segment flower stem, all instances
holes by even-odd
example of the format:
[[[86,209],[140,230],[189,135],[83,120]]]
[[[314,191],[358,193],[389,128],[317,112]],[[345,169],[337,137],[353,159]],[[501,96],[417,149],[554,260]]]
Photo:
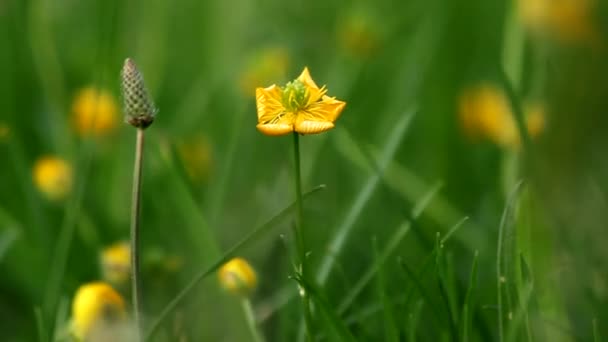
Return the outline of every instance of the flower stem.
[[[299,135],[297,132],[293,132],[294,142],[295,178],[294,176],[296,195],[296,218],[294,228],[294,233],[296,241],[296,248],[300,264],[298,269],[294,270],[297,274],[298,272],[302,278],[305,279],[307,269],[306,264],[306,254],[303,233],[303,207],[301,179],[300,153],[299,146]],[[306,327],[306,331],[307,341],[312,341],[313,332],[312,325],[312,319],[309,296],[302,287],[299,291],[304,309],[304,316]]]
[[[135,154],[133,178],[132,199],[131,222],[131,283],[133,311],[133,315],[135,327],[135,341],[141,341],[141,299],[140,286],[139,239],[140,213],[141,182],[144,140],[144,128],[137,128],[137,132]]]
[[[244,313],[246,317],[248,327],[250,331],[253,342],[263,342],[264,340],[261,335],[256,324],[255,316],[252,307],[251,302],[248,298],[244,298],[241,302]]]

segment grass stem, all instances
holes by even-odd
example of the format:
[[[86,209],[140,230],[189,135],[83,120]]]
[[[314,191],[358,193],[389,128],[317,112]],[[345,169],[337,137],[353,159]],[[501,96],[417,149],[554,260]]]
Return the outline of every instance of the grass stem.
[[[263,342],[264,340],[261,335],[259,331],[257,326],[254,312],[252,307],[251,302],[248,298],[243,298],[241,304],[247,321],[247,325],[251,335],[252,341],[257,342]]]
[[[300,153],[299,142],[299,136],[297,132],[293,133],[295,169],[294,177],[296,196],[296,215],[294,229],[294,233],[296,241],[296,248],[300,264],[298,269],[294,272],[299,273],[301,278],[306,279],[307,270],[306,263],[306,253],[303,234],[303,203],[302,196],[301,173]],[[301,297],[304,310],[304,316],[306,328],[306,341],[312,341],[313,332],[312,325],[312,317],[309,297],[305,290],[300,287],[299,292]]]
[[[138,127],[137,132],[135,154],[133,178],[132,199],[131,222],[131,271],[132,282],[131,287],[132,295],[133,315],[135,327],[135,341],[141,341],[141,332],[142,324],[140,315],[142,302],[141,300],[139,256],[139,238],[140,216],[140,204],[142,176],[142,168],[144,141],[144,129]]]

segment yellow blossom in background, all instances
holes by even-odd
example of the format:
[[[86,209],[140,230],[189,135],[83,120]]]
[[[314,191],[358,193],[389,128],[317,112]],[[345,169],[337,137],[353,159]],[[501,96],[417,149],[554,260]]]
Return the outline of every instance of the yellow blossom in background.
[[[256,88],[256,100],[258,119],[257,129],[266,135],[277,136],[288,134],[294,131],[301,134],[314,134],[328,131],[334,127],[334,123],[341,113],[346,103],[326,95],[327,90],[324,85],[320,89],[311,78],[308,68],[304,68],[300,76],[295,80],[282,87],[273,85],[268,88]]]
[[[10,135],[10,130],[9,126],[5,123],[4,122],[0,122],[0,142],[7,140]]]
[[[598,32],[595,25],[593,16],[595,5],[595,0],[518,0],[518,10],[520,18],[526,27],[532,32],[536,34],[546,35],[557,39],[563,42],[572,42],[579,41],[596,43],[598,38]]]
[[[51,200],[63,200],[71,191],[73,183],[73,174],[71,165],[66,161],[60,158],[53,156],[43,156],[36,161],[33,170],[33,179],[38,190]]]
[[[222,266],[219,270],[218,274],[220,283],[227,291],[238,295],[247,296],[257,287],[257,277],[255,272],[248,262],[241,258],[233,258]]]
[[[240,85],[241,91],[248,97],[252,95],[259,84],[266,84],[278,79],[283,80],[286,76],[289,65],[289,55],[286,49],[279,47],[269,47],[260,50],[255,53],[246,64],[243,72],[240,77]]]
[[[125,241],[121,241],[105,248],[102,252],[100,257],[103,279],[113,284],[125,284],[129,279],[131,270],[130,255],[130,248],[129,243]]]
[[[93,136],[104,136],[114,131],[118,123],[118,107],[114,98],[109,92],[91,87],[83,89],[77,93],[73,101],[72,108],[72,124],[75,131],[80,137]]]
[[[73,299],[72,306],[72,313],[71,330],[74,336],[81,340],[91,340],[91,336],[104,335],[104,330],[112,329],[114,326],[125,322],[127,318],[125,304],[123,299],[112,287],[105,283],[101,282],[93,282],[80,286]]]
[[[199,183],[206,181],[210,176],[213,164],[213,158],[212,147],[207,138],[203,136],[197,136],[186,140],[178,144],[177,149],[180,158],[188,175],[192,181]]]
[[[520,145],[520,138],[518,128],[507,97],[501,89],[489,83],[484,83],[464,90],[459,99],[458,109],[461,126],[465,134],[473,140],[480,140],[487,139],[502,147],[515,148]],[[538,137],[544,129],[545,123],[544,108],[539,104],[525,105],[525,120],[528,132],[532,138]]]
[[[376,30],[377,26],[372,23],[370,18],[364,14],[351,14],[338,26],[337,37],[339,43],[343,50],[354,56],[361,57],[367,57],[371,55],[376,51],[380,44],[379,34]]]
[[[526,105],[525,109],[526,117],[526,126],[529,134],[532,139],[537,138],[545,130],[546,122],[546,117],[545,110],[544,106],[538,103]]]

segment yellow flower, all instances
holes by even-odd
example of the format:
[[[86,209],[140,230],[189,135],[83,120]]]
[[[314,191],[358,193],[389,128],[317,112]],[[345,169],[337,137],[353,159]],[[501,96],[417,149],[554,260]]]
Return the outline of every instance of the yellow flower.
[[[248,262],[241,258],[233,258],[221,267],[218,274],[221,285],[228,291],[234,294],[245,296],[251,293],[255,288],[257,284],[257,277],[255,272]]]
[[[10,129],[8,125],[3,122],[0,122],[0,142],[7,140],[10,135]]]
[[[72,322],[71,329],[73,334],[81,340],[89,340],[90,336],[99,334],[102,330],[110,328],[116,324],[125,322],[127,317],[125,309],[125,304],[123,299],[112,287],[105,283],[101,282],[92,282],[81,286],[77,291],[74,297],[72,305]]]
[[[347,103],[326,95],[327,90],[324,86],[320,89],[311,78],[308,68],[304,68],[300,76],[295,80],[289,83],[284,87],[273,85],[268,88],[256,88],[256,99],[258,119],[257,129],[266,135],[275,136],[285,135],[294,131],[301,134],[314,134],[328,131],[334,127],[334,123]]]
[[[240,77],[240,87],[242,92],[247,96],[251,96],[258,85],[268,83],[274,80],[285,78],[289,64],[289,54],[284,48],[278,47],[269,47],[260,50],[253,55],[247,63],[243,72]]]
[[[72,121],[73,127],[77,134],[83,137],[88,136],[101,136],[109,134],[116,128],[117,124],[118,108],[113,96],[109,92],[90,87],[81,90],[76,96],[72,105]]]
[[[465,133],[474,140],[487,139],[502,147],[518,147],[520,144],[520,137],[517,125],[513,116],[509,102],[504,93],[498,88],[492,84],[484,83],[465,90],[459,99],[459,113],[461,125]],[[545,116],[543,107],[539,104],[525,105],[526,124],[528,132],[532,138],[538,137],[544,129],[544,121]]]
[[[73,177],[71,165],[65,160],[52,156],[44,156],[37,160],[33,168],[33,174],[34,182],[40,192],[41,192],[48,198],[52,200],[62,200],[69,194],[72,188]]]
[[[113,284],[125,284],[129,279],[131,269],[130,258],[130,247],[128,242],[122,241],[109,246],[102,251],[101,256],[101,263],[103,278]]]
[[[338,26],[337,38],[342,48],[347,52],[358,57],[368,57],[374,53],[378,48],[380,44],[379,35],[377,31],[377,25],[374,24],[369,16],[364,13],[360,14],[355,13],[348,16],[346,20],[342,24]]]
[[[186,172],[191,179],[196,182],[204,182],[209,178],[213,164],[213,160],[212,147],[208,140],[203,136],[197,136],[178,144],[177,150],[182,161]]]
[[[598,35],[593,19],[595,0],[518,0],[518,6],[519,14],[524,24],[531,32],[539,34],[545,34],[558,39],[564,42],[585,41],[590,42],[597,42]]]
[[[526,126],[529,134],[531,138],[536,138],[540,136],[545,129],[546,123],[546,118],[544,106],[538,103],[537,103],[527,105],[525,109],[526,115]]]

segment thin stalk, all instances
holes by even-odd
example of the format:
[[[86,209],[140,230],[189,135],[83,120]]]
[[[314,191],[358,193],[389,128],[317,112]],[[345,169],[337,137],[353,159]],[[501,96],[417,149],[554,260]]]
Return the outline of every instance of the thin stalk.
[[[140,281],[139,277],[140,273],[139,252],[139,237],[140,215],[141,182],[144,141],[144,128],[137,128],[137,132],[135,154],[133,178],[132,199],[131,222],[131,283],[133,311],[133,315],[135,327],[135,341],[141,341],[141,330],[142,324],[140,315],[141,311],[141,304]]]
[[[303,235],[303,207],[301,179],[301,174],[299,140],[299,136],[297,132],[293,132],[294,141],[295,178],[294,176],[296,195],[296,215],[294,228],[294,232],[298,257],[300,262],[300,270],[296,269],[295,272],[300,274],[301,278],[306,279],[307,270],[306,263],[306,254]],[[309,296],[304,289],[300,287],[299,291],[304,309],[304,316],[305,320],[307,341],[312,341],[313,332],[312,325],[312,319]]]
[[[261,335],[259,331],[257,326],[256,321],[251,302],[248,298],[244,298],[241,302],[244,313],[246,317],[248,328],[250,332],[253,342],[263,342],[264,340]]]

